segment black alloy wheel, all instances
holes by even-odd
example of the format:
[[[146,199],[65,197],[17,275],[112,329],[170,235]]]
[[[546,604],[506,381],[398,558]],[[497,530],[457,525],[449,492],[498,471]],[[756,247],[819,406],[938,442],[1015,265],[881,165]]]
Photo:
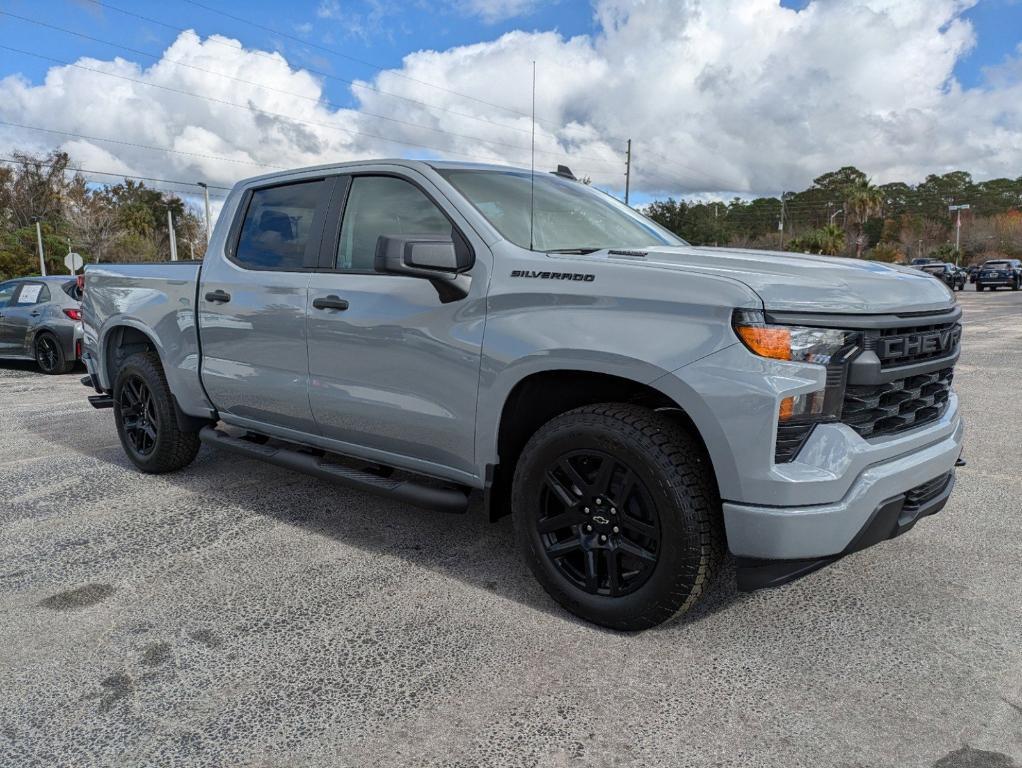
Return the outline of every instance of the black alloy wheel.
[[[127,378],[120,387],[119,403],[124,433],[132,450],[140,457],[149,456],[155,449],[159,435],[160,422],[154,398],[146,382],[140,376],[134,375]]]
[[[35,356],[37,364],[42,372],[49,374],[55,373],[59,371],[64,367],[63,355],[59,347],[57,340],[51,335],[47,333],[43,333],[37,339],[35,343]]]
[[[598,450],[589,449],[573,451],[562,455],[547,469],[540,497],[540,510],[534,521],[546,555],[554,566],[570,583],[589,594],[616,597],[633,592],[648,580],[657,564],[661,535],[659,514],[650,492],[632,469],[620,459]]]

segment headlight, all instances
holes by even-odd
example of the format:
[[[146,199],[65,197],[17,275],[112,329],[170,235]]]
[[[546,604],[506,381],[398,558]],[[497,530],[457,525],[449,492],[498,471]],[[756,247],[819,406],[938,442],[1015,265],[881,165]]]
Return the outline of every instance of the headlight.
[[[778,408],[778,429],[774,461],[783,462],[792,460],[817,423],[839,420],[844,398],[846,363],[859,349],[859,335],[854,332],[835,329],[769,323],[761,311],[738,310],[734,313],[733,324],[737,336],[750,351],[759,356],[780,360],[817,364],[827,368],[826,383],[822,389],[781,399]]]
[[[775,359],[829,365],[837,355],[854,342],[855,335],[842,330],[771,324],[767,323],[762,312],[740,310],[735,312],[733,324],[738,336],[750,351],[761,356]]]

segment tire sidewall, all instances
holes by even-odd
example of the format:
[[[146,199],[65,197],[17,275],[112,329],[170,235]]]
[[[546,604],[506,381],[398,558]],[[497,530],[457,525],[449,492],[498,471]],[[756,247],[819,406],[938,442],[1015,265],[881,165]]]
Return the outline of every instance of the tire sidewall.
[[[176,417],[166,385],[159,374],[143,356],[133,355],[122,365],[118,371],[112,393],[114,416],[118,437],[127,456],[138,468],[148,472],[157,472],[164,456],[173,437],[168,427]],[[126,435],[120,406],[122,389],[126,380],[136,375],[145,383],[153,398],[159,423],[156,442],[153,450],[147,455],[139,455]]]
[[[33,344],[33,350],[36,364],[44,374],[53,375],[64,373],[66,366],[66,358],[63,350],[58,338],[48,331],[44,331],[36,335]],[[53,368],[48,370],[43,366],[40,360],[40,343],[45,339],[50,339],[54,342],[57,353],[57,359]]]
[[[596,622],[613,626],[627,622],[633,617],[649,613],[669,595],[679,590],[679,574],[687,575],[691,585],[695,584],[700,565],[699,532],[689,524],[694,517],[679,510],[687,501],[672,488],[665,471],[632,436],[598,424],[559,423],[555,420],[537,433],[527,446],[519,461],[513,485],[512,506],[517,540],[529,566],[555,599],[570,610]],[[633,470],[649,491],[658,513],[661,535],[657,562],[648,580],[632,593],[617,597],[590,594],[571,583],[546,556],[540,535],[535,524],[540,511],[541,489],[546,470],[561,456],[570,451],[593,449],[612,455]]]

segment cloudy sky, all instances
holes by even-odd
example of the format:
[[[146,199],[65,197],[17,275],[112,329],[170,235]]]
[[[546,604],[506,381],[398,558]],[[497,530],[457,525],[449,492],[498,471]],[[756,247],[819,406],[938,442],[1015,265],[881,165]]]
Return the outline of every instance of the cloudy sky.
[[[443,157],[529,166],[531,133],[532,61],[536,61],[536,162],[544,170],[563,163],[611,191],[623,188],[624,142],[633,139],[633,187],[639,200],[661,195],[768,194],[805,186],[822,172],[853,163],[881,182],[964,168],[979,178],[1022,175],[1022,0],[611,0],[543,2],[536,0],[246,0],[5,0],[0,6],[0,157],[16,149],[66,149],[83,169],[227,186],[238,179],[276,168],[379,156]]]

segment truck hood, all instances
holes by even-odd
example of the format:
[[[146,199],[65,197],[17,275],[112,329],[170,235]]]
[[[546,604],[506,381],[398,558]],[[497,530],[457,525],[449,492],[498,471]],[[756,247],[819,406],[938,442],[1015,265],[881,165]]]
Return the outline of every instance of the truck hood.
[[[954,295],[942,282],[916,270],[896,265],[855,259],[744,249],[683,246],[665,246],[645,250],[646,258],[632,260],[633,264],[665,269],[703,272],[733,279],[745,284],[759,295],[766,309],[786,311],[848,313],[875,313],[936,311],[948,308],[955,303]]]

